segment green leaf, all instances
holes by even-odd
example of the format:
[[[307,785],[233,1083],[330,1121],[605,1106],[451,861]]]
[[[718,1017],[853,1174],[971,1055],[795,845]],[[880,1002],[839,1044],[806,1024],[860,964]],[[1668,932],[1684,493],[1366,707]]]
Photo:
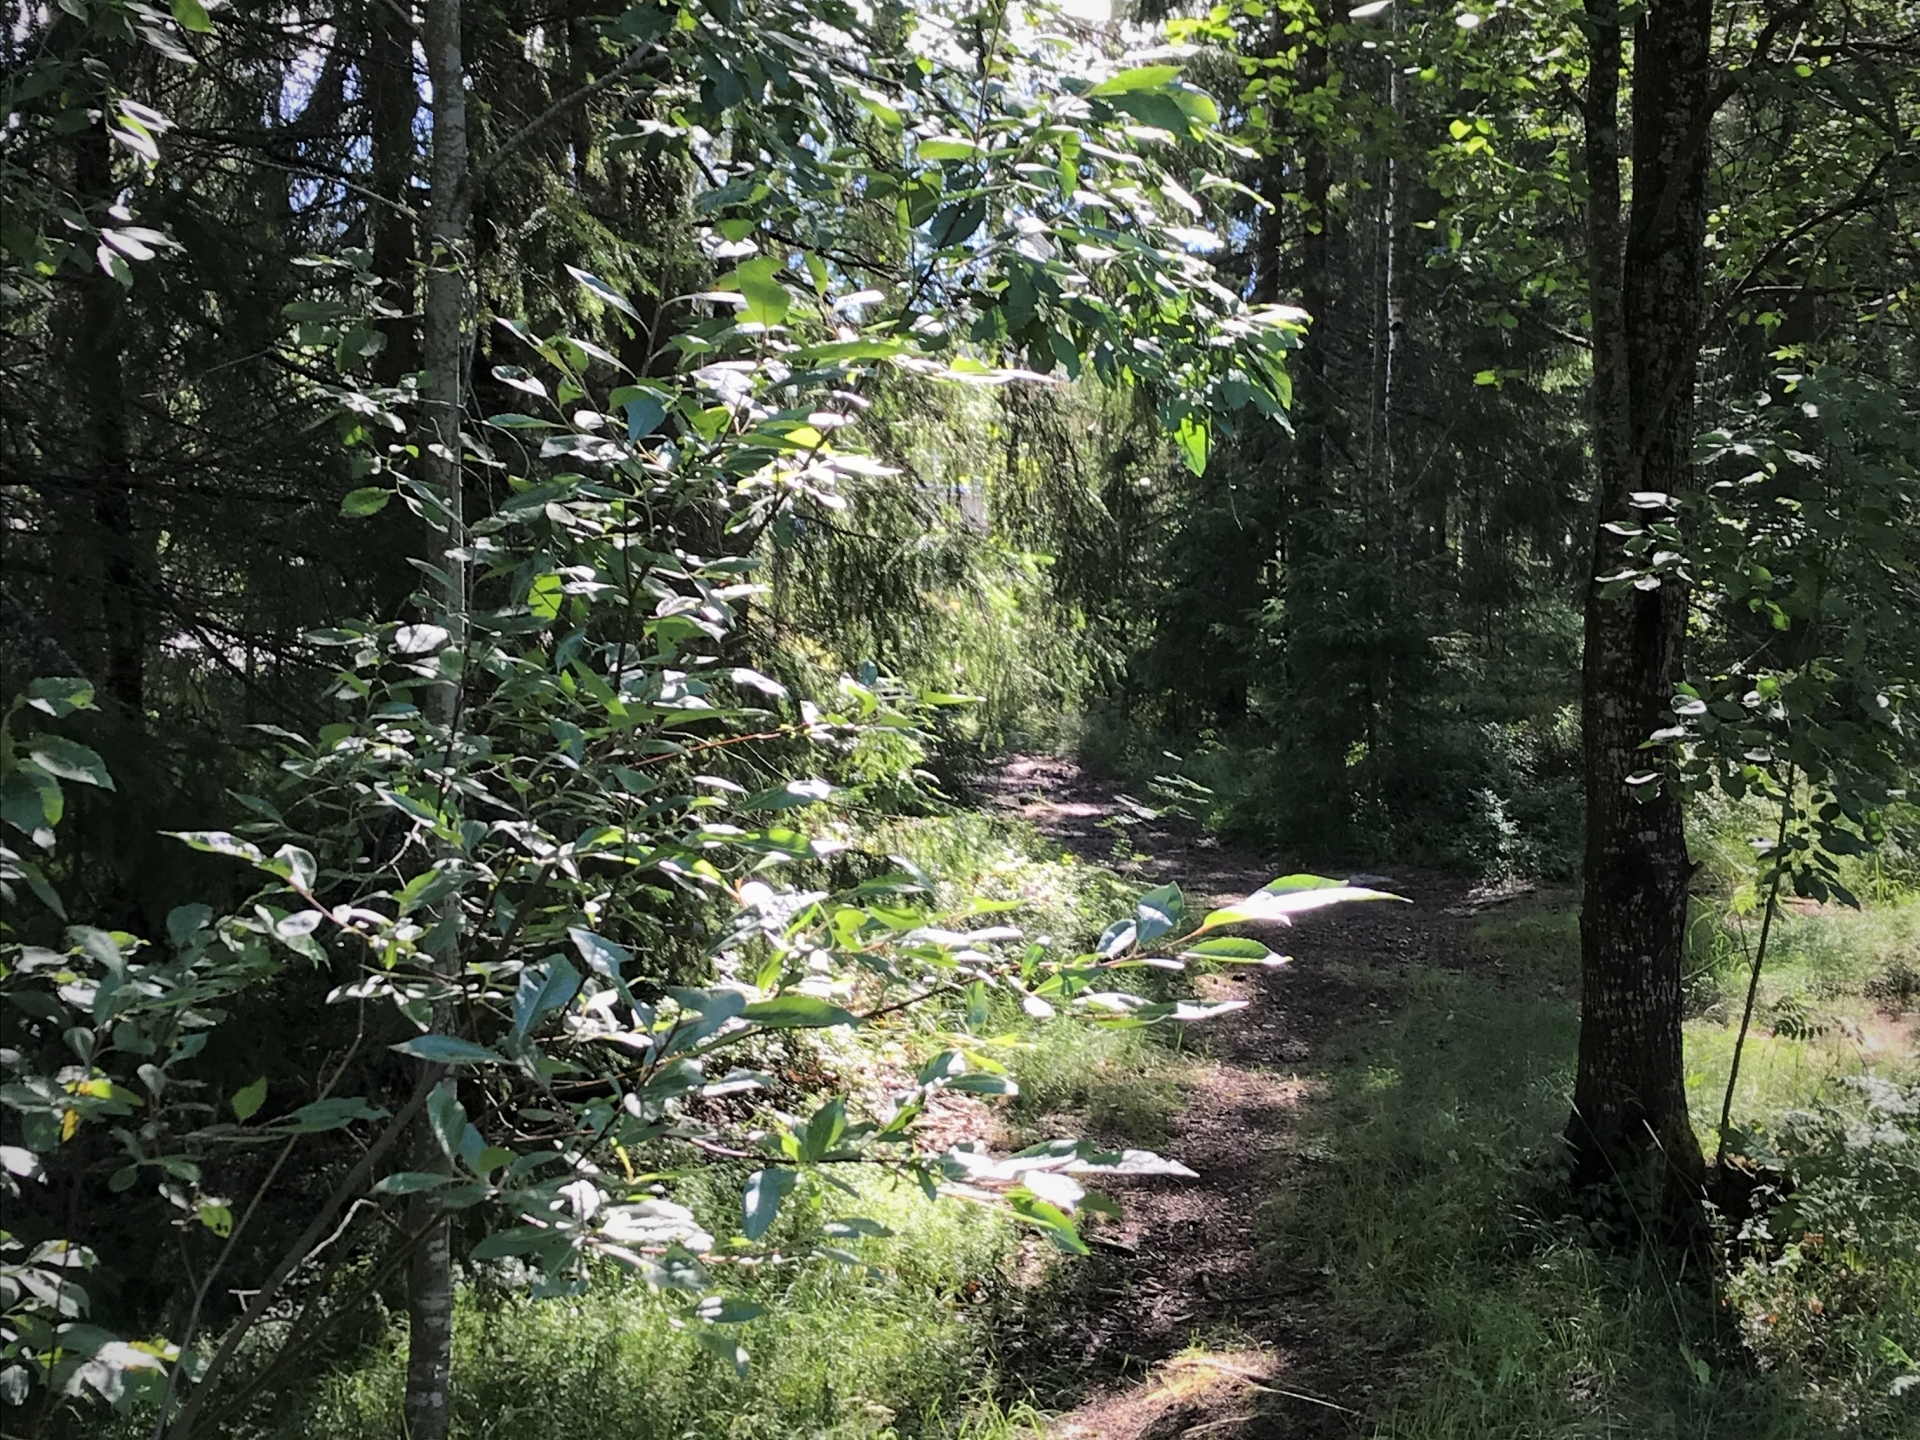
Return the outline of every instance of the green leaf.
[[[1170,932],[1179,924],[1184,911],[1183,897],[1177,885],[1169,884],[1157,888],[1142,896],[1137,903],[1135,943],[1142,946],[1149,945],[1161,936]]]
[[[747,811],[776,811],[804,807],[831,799],[835,793],[831,784],[823,779],[809,778],[788,781],[780,785],[753,795],[739,803],[739,809]]]
[[[489,1235],[476,1244],[470,1253],[473,1259],[487,1259],[532,1252],[549,1251],[558,1246],[564,1249],[566,1242],[565,1232],[557,1232],[550,1228],[517,1227]]]
[[[1211,437],[1209,427],[1204,417],[1190,410],[1181,420],[1174,439],[1188,469],[1197,476],[1203,474],[1208,463]]]
[[[199,0],[171,0],[171,12],[183,29],[193,33],[212,33],[213,26],[210,16]]]
[[[746,302],[740,318],[747,322],[771,328],[784,322],[791,308],[792,296],[777,278],[778,263],[770,257],[758,257],[740,264],[732,276]]]
[[[357,1120],[379,1120],[387,1117],[390,1112],[370,1105],[361,1097],[323,1099],[302,1107],[273,1127],[279,1133],[298,1134],[319,1133],[341,1128]]]
[[[226,832],[203,831],[199,832],[164,832],[197,850],[244,860],[257,865],[261,864],[265,858],[259,848]]]
[[[917,146],[917,155],[923,160],[935,161],[966,160],[971,159],[979,153],[980,147],[973,141],[959,136],[941,135],[919,139]]]
[[[619,311],[638,320],[638,313],[629,302],[605,281],[590,273],[568,264],[565,269],[581,284],[598,298]]]
[[[1210,913],[1194,934],[1200,934],[1223,925],[1252,922],[1289,923],[1294,915],[1341,903],[1372,901],[1395,901],[1407,903],[1404,897],[1386,892],[1348,885],[1340,881],[1309,875],[1294,875],[1281,878],[1233,905]]]
[[[395,1051],[434,1064],[471,1064],[504,1063],[504,1057],[487,1047],[454,1037],[442,1035],[422,1035],[388,1047]]]
[[[548,573],[536,577],[529,588],[528,603],[529,610],[537,618],[548,622],[558,617],[564,599],[563,580],[558,574]]]
[[[632,954],[624,948],[592,932],[578,928],[569,928],[568,935],[578,952],[591,971],[616,979],[620,978],[624,967],[632,963]]]
[[[362,517],[374,514],[383,509],[393,497],[393,492],[385,487],[363,487],[348,492],[341,502],[341,514],[352,517]]]
[[[285,844],[277,851],[269,868],[280,874],[295,888],[302,891],[311,891],[317,878],[317,862],[312,853],[301,847]]]
[[[36,766],[19,768],[0,781],[0,814],[7,822],[45,846],[52,846],[51,829],[57,825],[64,811],[64,795],[56,781]]]
[[[1287,963],[1289,957],[1279,955],[1257,940],[1241,937],[1217,937],[1201,941],[1182,952],[1182,958],[1201,958],[1221,963],[1275,965]]]
[[[654,431],[665,416],[674,398],[670,392],[649,385],[630,385],[616,388],[608,399],[611,407],[624,409],[627,418],[629,439],[638,441]]]
[[[822,1105],[802,1127],[796,1126],[796,1135],[802,1138],[803,1159],[816,1162],[828,1158],[845,1134],[847,1128],[845,1102],[842,1097],[835,1097]]]
[[[747,1005],[741,1012],[742,1017],[767,1028],[817,1028],[858,1023],[858,1016],[817,996],[789,992],[768,1000]]]
[[[456,1158],[461,1152],[469,1125],[467,1115],[457,1095],[457,1087],[451,1079],[443,1079],[428,1096],[428,1118],[430,1127],[439,1145],[449,1158]]]
[[[230,1103],[236,1118],[244,1123],[260,1110],[268,1094],[268,1081],[264,1076],[235,1092]]]
[[[115,788],[104,762],[96,752],[87,747],[57,736],[38,734],[29,738],[27,745],[29,756],[47,772],[62,779],[88,784],[111,790]]]
[[[744,1378],[749,1370],[749,1353],[729,1336],[710,1328],[696,1327],[693,1332],[697,1343],[704,1349],[732,1367],[737,1377]]]
[[[170,942],[178,949],[185,949],[197,934],[211,923],[214,914],[209,906],[198,902],[175,907],[166,918],[166,928]]]
[[[1023,1194],[1016,1190],[1007,1197],[1009,1206],[1017,1216],[1043,1230],[1056,1247],[1064,1252],[1083,1256],[1090,1253],[1068,1214],[1056,1206],[1029,1193]]]
[[[33,894],[62,920],[69,918],[63,903],[57,893],[37,866],[23,859],[17,859],[11,862],[18,870],[20,878],[24,879]]]
[[[537,966],[530,967],[521,974],[515,1000],[515,1016],[511,1034],[515,1042],[525,1036],[544,1016],[569,1004],[582,985],[582,977],[563,956],[553,955]]]
[[[441,1188],[453,1182],[454,1176],[429,1172],[395,1172],[384,1177],[372,1187],[372,1193],[380,1195],[407,1195]]]
[[[29,706],[55,718],[63,718],[77,710],[94,708],[94,686],[84,679],[64,677],[46,677],[33,681],[27,688],[26,695]]]
[[[914,348],[904,341],[874,339],[869,340],[834,341],[806,347],[798,352],[798,358],[813,363],[829,363],[884,359],[908,353]]]
[[[749,1240],[757,1240],[764,1236],[776,1217],[782,1201],[793,1189],[798,1177],[794,1170],[785,1168],[771,1168],[757,1171],[749,1177],[743,1196],[743,1232]]]
[[[1152,65],[1125,70],[1094,86],[1085,93],[1090,97],[1102,97],[1144,91],[1163,90],[1181,74],[1181,67],[1173,65]]]
[[[763,1306],[735,1298],[713,1295],[704,1297],[696,1307],[696,1313],[700,1319],[708,1323],[723,1324],[736,1324],[752,1320],[766,1313]]]
[[[969,1073],[955,1078],[948,1082],[947,1088],[964,1093],[986,1096],[1010,1097],[1019,1095],[1019,1086],[1010,1077],[981,1073]]]
[[[934,247],[942,250],[959,246],[969,240],[984,222],[986,215],[986,200],[980,196],[947,205],[935,214],[931,223],[930,238]]]

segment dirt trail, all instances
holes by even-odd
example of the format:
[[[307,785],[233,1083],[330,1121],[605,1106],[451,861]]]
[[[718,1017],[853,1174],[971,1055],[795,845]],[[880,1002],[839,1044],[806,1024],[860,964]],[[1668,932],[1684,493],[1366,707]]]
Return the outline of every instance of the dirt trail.
[[[1115,1189],[1126,1210],[1121,1222],[1103,1229],[1086,1288],[1093,1298],[1068,1337],[1091,1383],[1092,1398],[1054,1423],[1054,1440],[1306,1440],[1362,1433],[1377,1373],[1354,1373],[1319,1329],[1318,1274],[1292,1271],[1259,1254],[1255,1221],[1262,1203],[1286,1178],[1289,1143],[1302,1107],[1312,1101],[1315,1054],[1339,1024],[1367,1013],[1374,991],[1350,977],[1376,968],[1474,963],[1464,932],[1467,916],[1491,898],[1452,878],[1394,869],[1393,887],[1416,904],[1337,907],[1265,937],[1296,959],[1290,966],[1203,977],[1198,986],[1211,998],[1243,998],[1248,1007],[1202,1026],[1208,1055],[1162,1150],[1198,1172],[1195,1180],[1134,1182]],[[1284,870],[1258,856],[1222,848],[1183,820],[1159,815],[1115,785],[1062,760],[1018,755],[1000,764],[985,785],[994,809],[1022,817],[1085,859],[1114,863],[1116,830],[1126,836],[1130,873],[1145,884],[1179,883],[1192,912],[1256,889]]]

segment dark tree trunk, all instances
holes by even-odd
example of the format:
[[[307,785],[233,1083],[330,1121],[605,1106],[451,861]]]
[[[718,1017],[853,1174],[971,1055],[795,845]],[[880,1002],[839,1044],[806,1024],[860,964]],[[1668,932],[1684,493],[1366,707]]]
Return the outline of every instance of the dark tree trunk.
[[[1632,93],[1632,208],[1622,227],[1617,110],[1621,38],[1616,0],[1588,0],[1586,13],[1593,58],[1586,116],[1598,520],[1586,609],[1583,711],[1587,828],[1582,925],[1582,1027],[1570,1139],[1576,1186],[1618,1179],[1650,1184],[1671,1215],[1694,1211],[1705,1164],[1687,1112],[1682,1049],[1682,966],[1690,867],[1680,798],[1643,743],[1670,718],[1685,632],[1687,595],[1675,578],[1610,596],[1600,580],[1623,566],[1622,540],[1605,526],[1645,519],[1648,491],[1674,497],[1690,489],[1695,377],[1702,323],[1708,124],[1713,106],[1709,0],[1656,0],[1636,23]]]
[[[77,283],[79,294],[67,356],[70,392],[81,400],[85,498],[69,512],[86,586],[94,590],[83,609],[97,615],[97,679],[116,720],[133,728],[143,725],[145,710],[145,665],[151,596],[144,582],[152,566],[136,526],[129,460],[128,416],[122,355],[125,345],[125,287],[95,265]],[[74,172],[77,192],[98,213],[113,199],[112,142],[102,124],[77,136]]]
[[[1343,290],[1338,273],[1344,259],[1344,218],[1333,199],[1334,151],[1319,123],[1311,122],[1302,142],[1301,189],[1306,208],[1305,229],[1300,242],[1301,303],[1311,318],[1310,330],[1299,360],[1295,418],[1294,470],[1287,524],[1286,609],[1290,657],[1297,668],[1306,658],[1297,654],[1300,624],[1323,602],[1317,588],[1322,579],[1314,566],[1327,552],[1325,533],[1332,480],[1331,455],[1337,444],[1333,431],[1338,419],[1341,368],[1337,363]],[[1301,84],[1308,92],[1328,84],[1332,68],[1329,38],[1318,34],[1306,48],[1301,64]],[[1334,0],[1320,22],[1328,32],[1346,21],[1346,0]]]
[[[415,129],[422,104],[414,55],[415,29],[408,21],[412,6],[395,5],[395,0],[370,0],[366,7],[365,82],[371,134],[371,189],[374,195],[367,209],[372,268],[380,302],[392,313],[378,322],[386,343],[371,364],[375,383],[390,386],[421,370],[420,238],[425,225],[416,205],[421,146]],[[420,577],[408,561],[428,549],[430,530],[415,519],[367,527],[365,576],[374,613],[392,618],[404,614]]]
[[[1341,153],[1327,131],[1336,122],[1309,117],[1301,142],[1300,187],[1305,206],[1299,270],[1301,303],[1312,319],[1296,373],[1293,458],[1284,512],[1283,634],[1288,682],[1294,694],[1315,698],[1300,707],[1299,759],[1308,777],[1301,788],[1322,844],[1336,848],[1348,842],[1341,833],[1352,807],[1345,757],[1358,732],[1352,697],[1356,669],[1351,651],[1330,641],[1342,623],[1332,612],[1342,601],[1330,588],[1330,572],[1342,537],[1337,533],[1339,461],[1348,451],[1348,398],[1366,394],[1366,319],[1351,313],[1356,289],[1347,279],[1352,257],[1346,227],[1351,191],[1336,193]],[[1333,32],[1348,22],[1348,0],[1329,0],[1316,16],[1318,29],[1303,50],[1300,73],[1303,92],[1338,86],[1341,66],[1333,51]],[[1333,95],[1328,107],[1337,113],[1340,97]]]
[[[413,58],[413,28],[406,23],[405,14],[386,0],[371,0],[367,7],[367,48],[364,70],[371,134],[371,187],[376,197],[369,206],[370,251],[380,299],[400,315],[380,323],[387,344],[374,363],[375,379],[382,384],[392,384],[420,368],[416,289],[420,220],[412,208],[419,147],[414,128],[421,102]]]

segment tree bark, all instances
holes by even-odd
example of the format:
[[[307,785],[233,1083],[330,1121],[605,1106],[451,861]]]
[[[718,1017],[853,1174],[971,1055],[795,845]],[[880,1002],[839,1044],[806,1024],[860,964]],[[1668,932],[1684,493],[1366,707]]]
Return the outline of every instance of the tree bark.
[[[421,461],[424,477],[443,504],[444,547],[438,558],[445,577],[439,598],[452,649],[464,651],[468,609],[462,427],[466,373],[468,152],[460,0],[426,0],[423,42],[432,91],[431,250],[425,288],[423,357],[427,373],[424,394],[430,436]],[[408,1229],[421,1237],[408,1268],[409,1353],[404,1408],[409,1440],[444,1440],[448,1430],[454,1293],[449,1218],[430,1191],[409,1201]],[[415,1151],[420,1168],[442,1169],[449,1163],[425,1119],[416,1128]],[[441,718],[451,731],[462,719],[458,680],[440,685]],[[448,978],[458,978],[459,952],[454,946],[437,968]],[[451,1006],[435,1005],[436,1023],[451,1017]]]
[[[390,386],[421,367],[416,316],[416,274],[419,220],[413,210],[414,178],[418,150],[414,127],[420,104],[413,59],[413,28],[390,0],[369,0],[367,7],[367,51],[363,67],[371,133],[371,188],[377,198],[367,210],[373,271],[379,286],[379,298],[400,314],[380,324],[387,343],[373,364],[375,380]]]
[[[125,286],[95,265],[76,283],[80,293],[68,357],[71,392],[82,399],[86,500],[73,511],[77,553],[93,560],[82,568],[86,584],[97,589],[85,609],[99,608],[98,673],[101,691],[119,722],[138,730],[145,721],[145,665],[151,596],[144,583],[152,564],[137,533],[129,463],[128,417],[123,356],[126,341]],[[93,213],[104,212],[113,199],[112,143],[102,122],[77,135],[74,169],[76,193]]]
[[[1586,599],[1583,714],[1587,829],[1582,920],[1582,1022],[1573,1112],[1568,1129],[1576,1187],[1617,1180],[1650,1185],[1668,1217],[1695,1213],[1705,1164],[1688,1115],[1682,1047],[1682,971],[1690,866],[1680,797],[1643,745],[1667,721],[1681,663],[1688,598],[1671,575],[1612,596],[1601,579],[1624,568],[1623,541],[1606,525],[1644,519],[1647,491],[1675,497],[1691,488],[1694,386],[1704,305],[1704,245],[1708,146],[1689,139],[1713,108],[1709,0],[1655,0],[1637,22],[1634,40],[1631,210],[1622,226],[1618,93],[1623,40],[1617,0],[1587,0],[1586,19],[1592,55],[1586,121],[1590,287],[1594,330],[1594,443],[1599,501],[1592,574]]]
[[[1329,567],[1337,552],[1336,457],[1346,452],[1346,399],[1373,381],[1363,360],[1366,339],[1350,312],[1353,290],[1345,276],[1350,262],[1345,207],[1351,194],[1336,196],[1338,150],[1328,131],[1334,120],[1309,116],[1301,143],[1300,179],[1305,229],[1300,242],[1300,296],[1312,320],[1297,370],[1293,463],[1283,522],[1283,633],[1288,679],[1296,694],[1316,699],[1300,708],[1301,759],[1313,777],[1306,786],[1317,822],[1332,831],[1351,810],[1346,752],[1358,729],[1352,698],[1353,657],[1328,639],[1338,628],[1330,614]],[[1348,0],[1328,0],[1302,53],[1299,82],[1304,93],[1340,85],[1332,32],[1348,23]]]

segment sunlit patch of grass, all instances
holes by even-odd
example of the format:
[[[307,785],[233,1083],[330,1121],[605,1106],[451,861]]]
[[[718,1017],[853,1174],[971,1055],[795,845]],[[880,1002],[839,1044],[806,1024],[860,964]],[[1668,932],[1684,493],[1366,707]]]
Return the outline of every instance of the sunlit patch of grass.
[[[1093,1138],[1153,1147],[1164,1140],[1170,1115],[1179,1107],[1183,1081],[1182,1032],[1172,1027],[1118,1029],[1091,1025],[1075,1018],[1034,1019],[1001,1000],[984,1030],[989,1050],[1015,1074],[1021,1090],[1007,1116],[1022,1143],[1078,1129]],[[940,883],[935,908],[962,904],[968,896],[1012,902],[1017,907],[997,916],[1069,954],[1090,947],[1111,919],[1131,913],[1141,887],[1070,856],[1025,822],[973,813],[933,819],[892,821],[875,833],[873,840],[911,859]],[[1149,969],[1114,972],[1110,988],[1134,988],[1156,996],[1183,987],[1184,979]]]
[[[1025,1141],[1041,1138],[1077,1121],[1089,1136],[1105,1142],[1151,1147],[1164,1143],[1170,1118],[1182,1103],[1185,1059],[1137,1030],[1106,1030],[1064,1017],[1032,1026],[1018,1052],[1007,1057],[1022,1086],[1011,1117]]]
[[[1138,889],[1100,866],[1077,859],[1024,821],[972,811],[934,817],[895,819],[876,824],[862,839],[867,849],[907,857],[938,882],[932,908],[944,912],[976,899],[1014,902],[1013,920],[1034,938],[1047,938],[1063,945],[1086,944],[1116,915],[1130,913]]]
[[[849,1440],[923,1434],[994,1440],[1033,1433],[1033,1416],[1019,1405],[1004,1408],[986,1355],[992,1321],[1020,1297],[1013,1273],[1021,1237],[1009,1221],[976,1208],[927,1201],[915,1188],[854,1176],[857,1196],[814,1185],[782,1220],[781,1249],[804,1256],[829,1218],[855,1213],[891,1228],[892,1236],[855,1243],[872,1269],[808,1258],[729,1276],[731,1292],[766,1308],[763,1315],[729,1331],[752,1355],[746,1377],[700,1346],[679,1305],[614,1271],[579,1297],[536,1301],[484,1282],[462,1290],[456,1324],[452,1433],[461,1440],[682,1440],[689,1435],[771,1440],[803,1435]],[[385,1346],[325,1378],[265,1434],[290,1440],[350,1440],[401,1433],[399,1406],[404,1384],[404,1333],[396,1331]],[[696,1209],[734,1202],[726,1185],[710,1186]]]

